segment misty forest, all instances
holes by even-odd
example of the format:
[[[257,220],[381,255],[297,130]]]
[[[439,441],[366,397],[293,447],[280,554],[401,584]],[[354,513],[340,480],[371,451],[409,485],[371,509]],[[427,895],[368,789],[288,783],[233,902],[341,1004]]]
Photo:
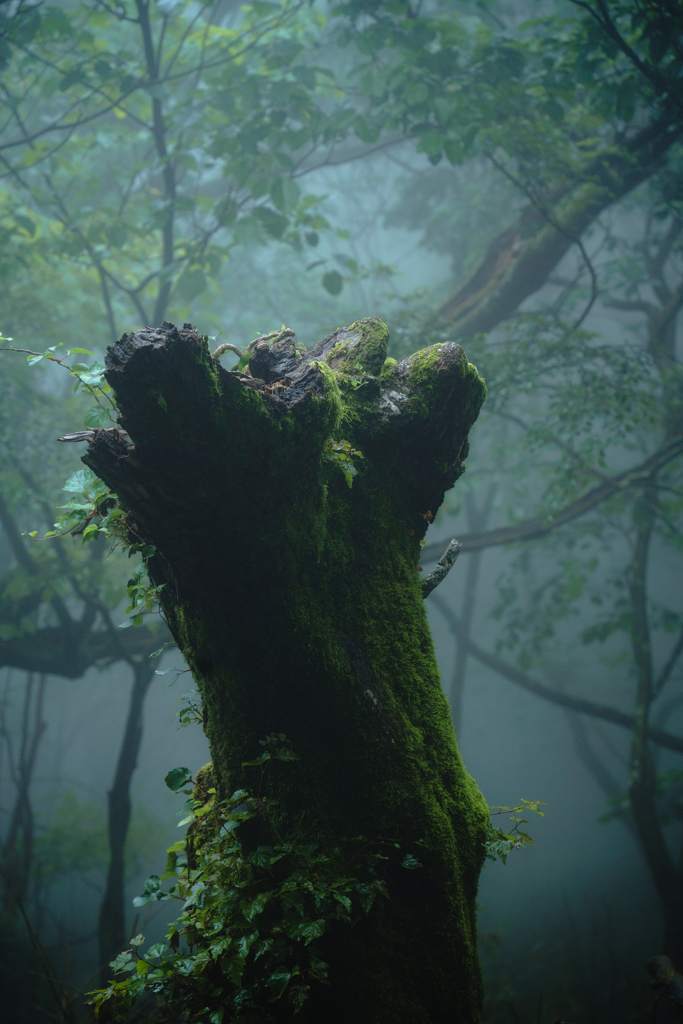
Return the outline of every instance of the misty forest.
[[[0,0],[0,1017],[12,1024],[181,1021],[222,1024],[669,1024],[683,1021],[683,594],[683,6],[674,0]]]

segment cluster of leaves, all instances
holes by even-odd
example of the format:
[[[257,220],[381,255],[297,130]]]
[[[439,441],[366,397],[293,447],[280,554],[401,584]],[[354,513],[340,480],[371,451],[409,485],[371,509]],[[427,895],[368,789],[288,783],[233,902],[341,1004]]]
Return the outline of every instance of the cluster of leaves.
[[[342,472],[349,488],[352,487],[354,477],[358,474],[358,469],[353,460],[365,458],[361,452],[354,448],[349,441],[329,438],[323,448],[323,459],[325,464],[332,467],[336,470]]]
[[[312,985],[326,983],[327,967],[319,943],[324,933],[342,925],[351,926],[370,912],[378,897],[388,897],[378,868],[395,842],[357,837],[330,848],[324,843],[301,843],[287,836],[288,829],[277,806],[263,794],[265,774],[272,762],[296,760],[285,735],[273,733],[261,742],[265,752],[246,764],[262,769],[256,795],[240,789],[228,799],[218,803],[214,787],[203,788],[202,777],[191,790],[182,788],[193,781],[187,768],[172,769],[165,779],[170,789],[188,795],[182,824],[191,823],[185,840],[170,846],[165,874],[148,878],[143,895],[134,900],[137,907],[171,899],[183,902],[181,915],[170,927],[167,939],[142,952],[144,937],[139,934],[111,965],[119,979],[91,996],[101,1020],[125,1021],[133,1001],[147,991],[155,994],[163,1012],[212,1023],[259,1020],[264,1009],[285,999],[295,1013],[306,1001]],[[409,870],[422,867],[417,857],[407,854],[402,865]],[[266,833],[273,838],[269,844],[253,840]],[[171,887],[162,891],[162,881],[172,879]]]
[[[535,844],[527,832],[521,830],[520,825],[527,823],[527,819],[520,815],[532,812],[544,817],[544,813],[538,808],[544,801],[529,801],[522,799],[519,805],[513,808],[505,806],[494,806],[489,808],[492,816],[507,813],[514,824],[513,828],[507,833],[496,827],[489,819],[488,828],[488,838],[486,842],[486,853],[487,859],[494,861],[498,859],[505,865],[509,853],[515,849],[521,849],[526,845]]]
[[[143,545],[141,553],[144,560],[135,567],[127,584],[127,594],[131,602],[126,608],[126,614],[135,613],[124,625],[138,626],[143,623],[145,613],[150,614],[159,601],[159,596],[165,584],[156,586],[145,580],[148,573],[148,559],[154,555],[156,548],[152,545]]]
[[[142,625],[145,614],[154,613],[164,584],[156,586],[148,580],[148,561],[156,553],[154,545],[144,543],[137,535],[124,510],[119,507],[116,495],[86,466],[70,476],[62,490],[77,495],[60,508],[66,509],[54,524],[54,529],[46,533],[44,540],[67,535],[80,536],[83,544],[101,535],[112,540],[112,550],[119,547],[130,556],[140,553],[143,560],[134,568],[126,586],[129,603],[125,610],[127,615],[134,613],[120,628]],[[104,377],[105,367],[97,361],[89,366],[79,362],[68,364],[64,360],[75,354],[95,355],[88,350],[81,348],[67,350],[61,358],[56,353],[60,343],[41,352],[28,354],[28,364],[34,367],[46,359],[64,369],[76,380],[74,391],[94,399],[96,403],[85,415],[84,425],[91,429],[102,428],[106,422],[115,423],[117,410],[111,392],[111,388]],[[35,539],[39,531],[32,531],[25,536]],[[0,337],[0,341],[13,339]]]
[[[302,0],[273,4],[258,2],[219,12],[212,3],[195,4],[182,0],[171,7],[124,2],[113,7],[89,2],[69,11],[51,6],[45,11],[30,48],[16,50],[6,88],[14,118],[10,118],[14,183],[27,207],[24,222],[36,246],[47,246],[52,256],[85,268],[89,286],[101,289],[110,330],[121,308],[147,322],[158,321],[170,299],[183,308],[213,286],[222,265],[235,245],[282,240],[298,251],[314,250],[329,224],[319,211],[320,196],[303,194],[293,177],[301,161],[319,143],[329,144],[344,133],[347,119],[340,115],[334,72],[316,57],[326,18]],[[40,124],[32,118],[36,101],[41,107]],[[163,258],[159,261],[159,240],[163,238]]]
[[[387,0],[349,0],[335,9],[345,20],[341,41],[354,45],[367,59],[354,67],[353,76],[366,107],[354,120],[354,131],[363,141],[372,142],[388,129],[419,138],[418,148],[436,165],[445,157],[452,165],[497,151],[507,154],[524,176],[527,170],[553,184],[584,165],[635,117],[636,111],[652,102],[655,93],[627,55],[611,42],[596,21],[581,10],[571,17],[564,11],[524,21],[524,11],[501,19],[492,2],[477,4],[477,11],[444,9],[431,5],[396,4]],[[645,29],[625,24],[630,39],[642,36]],[[633,4],[623,4],[624,22],[633,18]]]

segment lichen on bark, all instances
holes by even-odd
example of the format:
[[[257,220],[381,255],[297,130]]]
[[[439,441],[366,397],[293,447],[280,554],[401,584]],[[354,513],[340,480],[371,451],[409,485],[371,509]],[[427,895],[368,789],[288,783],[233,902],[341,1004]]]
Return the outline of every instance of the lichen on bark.
[[[387,327],[369,317],[333,333],[308,352],[298,351],[292,338],[254,346],[247,375],[227,371],[211,358],[207,340],[188,324],[179,330],[170,324],[125,335],[107,351],[106,376],[115,393],[123,433],[114,444],[95,433],[84,460],[116,493],[139,537],[157,548],[149,567],[167,619],[202,694],[218,797],[254,781],[243,762],[252,758],[262,736],[284,732],[300,759],[273,774],[269,783],[298,841],[337,842],[359,835],[425,845],[422,869],[410,871],[389,860],[386,881],[390,898],[361,924],[331,928],[330,986],[317,985],[297,1018],[304,1024],[352,1020],[369,1024],[474,1023],[480,1015],[481,987],[476,951],[475,896],[484,854],[487,807],[461,761],[440,681],[417,573],[421,540],[443,497],[463,471],[469,432],[485,394],[484,383],[457,344],[435,345],[397,363],[386,358]],[[358,450],[352,487],[326,455],[330,439]]]

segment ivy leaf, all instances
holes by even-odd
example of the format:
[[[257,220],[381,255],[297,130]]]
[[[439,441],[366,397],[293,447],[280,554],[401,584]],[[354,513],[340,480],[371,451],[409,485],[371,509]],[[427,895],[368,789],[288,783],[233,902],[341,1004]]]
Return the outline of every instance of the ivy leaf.
[[[84,419],[84,426],[92,428],[96,428],[103,427],[109,420],[109,411],[106,406],[94,405],[87,413]]]
[[[276,998],[280,998],[292,977],[301,974],[297,966],[291,971],[284,967],[279,967],[273,972],[268,980],[268,984]]]
[[[177,793],[192,777],[191,771],[185,767],[177,767],[168,772],[164,779],[165,783],[170,790]]]
[[[95,474],[89,468],[84,468],[73,474],[66,482],[62,489],[70,493],[83,493],[92,485],[97,478]]]
[[[257,758],[253,760],[242,763],[242,766],[257,766],[265,762],[270,760],[272,756],[270,752],[264,752]]]

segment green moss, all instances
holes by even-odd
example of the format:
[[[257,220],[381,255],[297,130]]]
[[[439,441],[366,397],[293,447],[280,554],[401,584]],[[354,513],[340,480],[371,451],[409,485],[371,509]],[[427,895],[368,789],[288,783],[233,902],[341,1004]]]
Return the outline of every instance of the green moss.
[[[385,324],[377,318],[365,318],[354,323],[344,330],[344,338],[336,343],[327,356],[327,362],[336,371],[352,375],[360,373],[378,377],[386,358],[389,332]]]
[[[380,382],[382,386],[387,386],[393,369],[397,364],[397,360],[392,357],[387,357],[382,368],[380,378]]]

